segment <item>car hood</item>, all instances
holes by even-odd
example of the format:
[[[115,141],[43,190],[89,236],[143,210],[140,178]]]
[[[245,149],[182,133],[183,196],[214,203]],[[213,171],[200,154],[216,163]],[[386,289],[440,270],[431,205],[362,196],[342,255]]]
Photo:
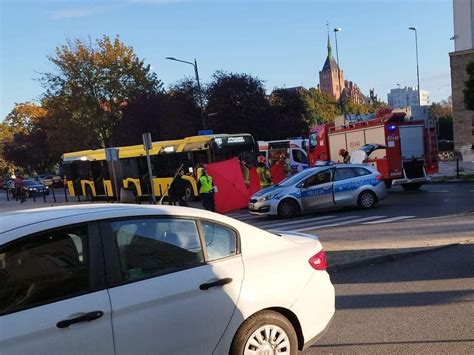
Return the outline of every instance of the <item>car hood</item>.
[[[252,198],[256,198],[264,196],[270,193],[277,192],[282,188],[281,186],[277,185],[273,185],[269,187],[259,191],[252,195]]]

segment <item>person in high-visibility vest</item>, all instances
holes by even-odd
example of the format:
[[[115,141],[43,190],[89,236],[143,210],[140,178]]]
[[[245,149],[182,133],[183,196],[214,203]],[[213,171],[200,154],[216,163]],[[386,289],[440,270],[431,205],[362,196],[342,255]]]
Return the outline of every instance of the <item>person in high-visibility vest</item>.
[[[214,190],[214,186],[212,176],[208,175],[204,167],[202,173],[199,179],[200,184],[200,188],[199,192],[202,200],[203,207],[208,210],[215,212]]]
[[[199,180],[202,175],[204,168],[203,163],[201,160],[198,164],[196,171],[196,178],[198,182]]]
[[[249,169],[246,164],[246,161],[242,160],[240,160],[240,165],[244,181],[247,188],[249,188],[250,184],[250,174]]]
[[[261,190],[262,189],[269,187],[272,183],[272,178],[269,170],[267,166],[266,165],[266,158],[262,156],[258,157],[257,169],[257,173],[259,177]]]

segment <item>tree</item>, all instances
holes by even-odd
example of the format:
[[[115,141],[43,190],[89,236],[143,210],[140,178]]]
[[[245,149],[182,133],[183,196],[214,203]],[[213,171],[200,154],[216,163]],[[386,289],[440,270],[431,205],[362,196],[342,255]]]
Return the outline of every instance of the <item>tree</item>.
[[[293,89],[275,89],[270,96],[269,100],[272,110],[272,129],[268,131],[266,139],[282,139],[290,137],[300,136],[308,132],[308,120],[309,112],[307,111],[307,107],[305,97],[303,93],[307,89],[301,88],[297,88]]]
[[[82,130],[82,135],[92,135],[94,140],[99,141],[102,146],[109,146],[112,132],[115,126],[120,122],[124,108],[133,101],[142,97],[156,93],[161,90],[161,84],[154,73],[150,72],[150,66],[145,64],[134,52],[133,48],[122,43],[117,35],[112,41],[107,35],[95,41],[68,40],[66,44],[56,48],[54,55],[48,58],[56,67],[57,71],[43,74],[42,81],[46,89],[46,100],[59,96],[64,106],[62,110],[67,112],[66,118],[69,122]]]
[[[465,83],[465,87],[463,91],[464,95],[464,100],[465,108],[469,110],[474,110],[474,61],[472,61],[468,63],[466,67],[466,71],[468,75],[468,79]]]
[[[428,113],[430,118],[437,122],[438,126],[438,139],[447,140],[453,140],[453,128],[452,107],[446,103],[442,102],[440,103],[433,103],[430,105]]]
[[[12,141],[13,137],[13,133],[11,131],[10,127],[3,121],[0,125],[0,176],[4,174],[10,173],[14,171],[15,167],[13,163],[5,159],[3,151],[4,150],[4,146],[8,144]]]
[[[304,98],[306,102],[308,115],[307,120],[309,125],[333,122],[336,117],[341,114],[341,112],[338,104],[332,97],[327,94],[322,92],[315,88],[311,88],[304,92]]]
[[[14,134],[12,140],[3,146],[3,152],[5,159],[12,162],[19,167],[21,167],[30,174],[34,171],[39,172],[49,170],[55,161],[52,160],[47,146],[45,143],[47,139],[47,131],[43,125],[43,122],[40,121],[33,126],[29,132],[24,131],[20,131]]]
[[[14,108],[12,110],[6,117],[4,122],[6,123],[11,131],[15,133],[22,132],[28,132],[32,130],[33,126],[46,116],[47,112],[44,108],[33,103],[29,102],[23,103],[16,103]]]
[[[246,74],[229,73],[218,71],[213,75],[212,82],[208,85],[207,92],[207,103],[206,112],[214,114],[208,117],[208,125],[216,133],[231,133],[248,132],[261,139],[267,135],[271,124],[269,120],[270,109],[270,105],[266,97],[265,90],[263,83],[260,79]]]
[[[113,142],[116,146],[141,143],[141,134],[147,132],[151,132],[153,140],[162,140],[182,138],[188,136],[196,135],[201,126],[201,122],[200,109],[197,103],[197,95],[198,91],[196,86],[192,80],[186,79],[174,85],[165,93],[159,93],[138,99],[127,106],[124,110],[123,118],[114,131],[113,138]]]

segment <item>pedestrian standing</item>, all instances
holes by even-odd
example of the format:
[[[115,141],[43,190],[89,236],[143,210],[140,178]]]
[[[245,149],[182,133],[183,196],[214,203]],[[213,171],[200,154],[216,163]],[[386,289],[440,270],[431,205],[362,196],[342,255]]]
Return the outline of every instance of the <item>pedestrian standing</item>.
[[[272,178],[269,170],[267,166],[266,165],[266,161],[265,157],[261,156],[259,156],[257,166],[257,173],[259,177],[261,190],[262,189],[264,189],[268,187],[272,184]]]
[[[199,179],[200,184],[200,188],[199,192],[202,200],[203,207],[208,210],[215,212],[214,190],[214,186],[212,176],[208,175],[206,170],[207,169],[203,168],[201,177]]]
[[[184,180],[182,178],[184,175],[184,170],[180,168],[177,175],[172,182],[169,189],[171,194],[170,199],[171,197],[174,201],[178,202],[179,206],[188,206],[187,198],[186,193],[186,184]]]
[[[14,187],[16,201],[18,201],[20,198],[20,203],[26,202],[26,198],[24,188],[24,184],[23,179],[21,176],[17,176],[14,181],[13,183]]]

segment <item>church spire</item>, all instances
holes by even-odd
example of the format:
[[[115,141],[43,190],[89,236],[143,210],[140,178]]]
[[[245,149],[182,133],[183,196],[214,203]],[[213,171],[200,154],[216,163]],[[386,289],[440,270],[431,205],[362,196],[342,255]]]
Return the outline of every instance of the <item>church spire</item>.
[[[331,57],[332,55],[332,48],[330,39],[329,30],[328,32],[328,41],[327,45],[328,53],[328,57]]]
[[[331,57],[332,55],[332,48],[330,38],[329,27],[329,23],[327,20],[327,28],[328,40],[327,45],[328,53],[328,57]]]

